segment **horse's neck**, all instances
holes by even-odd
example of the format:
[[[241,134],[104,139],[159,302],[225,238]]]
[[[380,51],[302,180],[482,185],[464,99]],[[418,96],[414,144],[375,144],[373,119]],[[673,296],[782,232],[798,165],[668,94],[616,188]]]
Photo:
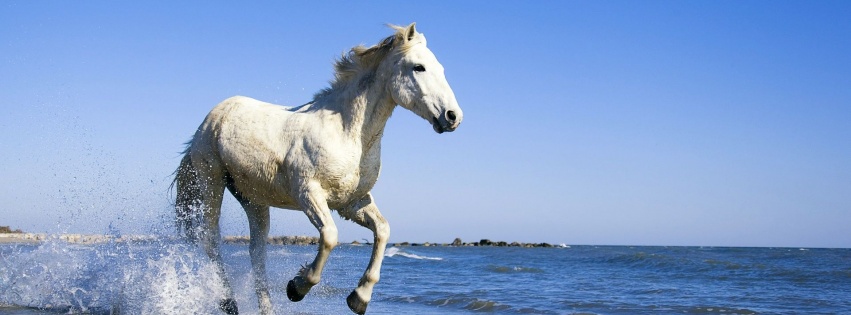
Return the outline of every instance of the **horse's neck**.
[[[339,90],[332,90],[329,94],[341,114],[344,126],[344,130],[351,139],[361,142],[366,147],[371,146],[379,141],[383,133],[384,128],[394,108],[395,104],[382,87],[384,83],[375,81],[366,86],[362,84],[352,83]]]

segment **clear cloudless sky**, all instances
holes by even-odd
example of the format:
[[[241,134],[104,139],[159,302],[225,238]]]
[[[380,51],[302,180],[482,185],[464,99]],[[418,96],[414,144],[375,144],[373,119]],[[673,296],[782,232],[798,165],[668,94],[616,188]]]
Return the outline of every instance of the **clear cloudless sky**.
[[[392,229],[391,242],[450,242],[457,236],[468,242],[480,239],[577,244],[851,247],[851,1],[421,1],[317,2],[103,1],[3,1],[0,5],[0,205],[0,223],[35,233],[148,233],[166,229],[171,217],[169,185],[183,146],[212,107],[229,96],[244,95],[284,105],[304,104],[331,79],[333,59],[356,44],[372,45],[392,33],[383,23],[404,24],[415,22],[442,64],[466,116],[457,132],[437,135],[426,121],[398,107],[385,129],[382,175],[373,192]],[[317,234],[301,212],[273,210],[272,235]],[[247,234],[246,216],[229,195],[221,219],[225,234]],[[341,241],[372,239],[368,231],[337,217]]]

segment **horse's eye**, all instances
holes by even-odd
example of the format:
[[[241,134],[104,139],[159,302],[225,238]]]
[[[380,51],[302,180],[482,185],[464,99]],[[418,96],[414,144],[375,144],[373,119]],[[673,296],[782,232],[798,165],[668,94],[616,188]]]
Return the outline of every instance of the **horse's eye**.
[[[419,72],[424,72],[426,70],[424,66],[422,65],[415,65],[413,69],[414,71]]]

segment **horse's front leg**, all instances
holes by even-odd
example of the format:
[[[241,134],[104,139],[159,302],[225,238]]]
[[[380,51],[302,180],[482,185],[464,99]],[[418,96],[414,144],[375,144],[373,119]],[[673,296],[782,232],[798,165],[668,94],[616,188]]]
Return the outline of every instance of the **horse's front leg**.
[[[374,238],[372,254],[369,264],[360,281],[358,286],[347,298],[347,303],[351,310],[358,314],[364,314],[371,299],[372,292],[374,285],[380,280],[380,271],[384,255],[385,248],[389,237],[389,225],[379,211],[372,198],[371,194],[366,194],[368,195],[340,212],[341,216],[369,229],[374,232]]]
[[[326,193],[317,182],[312,182],[304,185],[299,194],[299,202],[304,212],[308,217],[312,224],[316,227],[320,234],[318,252],[313,262],[300,270],[298,275],[288,282],[287,287],[287,295],[290,300],[294,302],[302,300],[312,287],[319,283],[322,271],[329,255],[333,248],[337,246],[338,238],[338,232],[327,204]]]

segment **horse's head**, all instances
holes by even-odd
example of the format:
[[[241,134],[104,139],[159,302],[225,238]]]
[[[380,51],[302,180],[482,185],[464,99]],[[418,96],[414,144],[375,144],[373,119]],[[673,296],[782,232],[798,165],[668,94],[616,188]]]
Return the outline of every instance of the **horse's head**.
[[[392,26],[397,32],[392,38],[392,51],[382,63],[383,73],[389,74],[388,88],[394,102],[415,113],[432,124],[433,129],[439,133],[454,131],[461,123],[463,115],[454,94],[445,77],[443,67],[432,52],[427,48],[425,35],[415,31],[415,22],[406,27]]]

